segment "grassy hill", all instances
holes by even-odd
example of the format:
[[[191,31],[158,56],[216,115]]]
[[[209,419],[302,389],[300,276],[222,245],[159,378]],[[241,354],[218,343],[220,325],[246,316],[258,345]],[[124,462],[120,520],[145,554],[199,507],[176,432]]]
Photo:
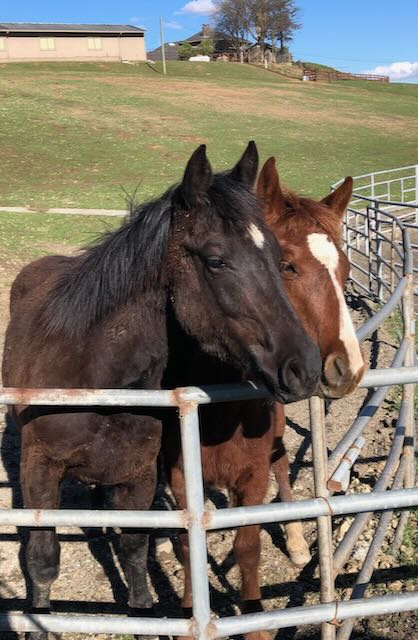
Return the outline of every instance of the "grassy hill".
[[[198,144],[207,142],[210,160],[217,169],[227,168],[237,159],[249,139],[256,139],[263,160],[275,154],[282,178],[292,189],[318,196],[327,192],[330,183],[343,176],[416,163],[418,143],[417,111],[418,85],[386,84],[367,82],[345,82],[326,84],[297,82],[255,67],[235,64],[174,62],[168,64],[168,77],[162,76],[160,65],[103,63],[41,63],[0,65],[0,130],[1,140],[0,205],[30,205],[34,207],[67,206],[121,208],[125,205],[122,187],[130,193],[138,186],[138,199],[154,196],[180,178],[187,158]]]

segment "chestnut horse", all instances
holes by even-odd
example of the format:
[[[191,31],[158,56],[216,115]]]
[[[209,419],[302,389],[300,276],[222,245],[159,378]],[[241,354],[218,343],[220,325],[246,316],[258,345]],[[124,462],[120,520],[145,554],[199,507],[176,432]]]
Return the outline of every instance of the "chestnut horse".
[[[213,175],[202,144],[190,157],[181,185],[172,187],[161,197],[138,208],[124,224],[76,257],[49,256],[25,266],[14,282],[11,294],[11,318],[6,337],[3,365],[4,386],[34,388],[159,388],[170,348],[167,332],[168,319],[174,318],[184,332],[193,337],[202,352],[208,352],[242,370],[262,377],[277,399],[284,401],[305,397],[316,390],[320,375],[320,359],[318,349],[301,327],[283,289],[278,268],[279,252],[277,241],[264,222],[252,186],[257,172],[258,154],[253,142],[231,172]],[[24,507],[35,509],[58,508],[60,484],[65,476],[71,476],[87,484],[113,485],[113,504],[116,509],[149,509],[154,497],[162,426],[157,414],[139,409],[107,408],[42,407],[17,405],[9,409],[22,434],[21,477]],[[55,528],[31,529],[25,557],[33,588],[33,609],[49,609],[51,585],[58,575],[60,550]],[[136,609],[151,608],[152,602],[146,579],[148,536],[143,530],[121,530],[120,558],[129,587],[129,606]],[[32,633],[31,638],[47,638],[46,632]]]
[[[342,218],[351,194],[352,182],[349,177],[340,188],[320,202],[282,193],[273,159],[269,159],[260,174],[257,191],[264,204],[267,224],[280,241],[282,254],[278,264],[290,298],[308,333],[319,346],[323,363],[321,390],[326,397],[340,397],[355,388],[363,372],[364,362],[344,298],[343,287],[349,271],[348,261],[340,247]],[[201,407],[201,447],[203,474],[206,485],[227,488],[237,506],[260,505],[266,497],[272,457],[282,500],[291,500],[291,493],[288,476],[288,462],[282,439],[285,422],[283,406],[265,401],[247,401]],[[179,350],[165,381],[181,385],[237,382],[244,379],[237,369],[201,352],[193,341],[176,325],[173,329]],[[260,557],[260,525],[239,527],[234,542],[234,552],[242,577],[241,599],[243,612],[249,613],[261,610],[258,569]],[[184,473],[179,431],[171,419],[164,425],[163,447],[171,488],[180,508],[185,508]],[[300,522],[287,525],[287,544],[292,558],[301,565],[309,559],[309,550],[303,537]],[[185,575],[185,583],[182,605],[187,611],[191,606],[191,589],[188,542],[187,534],[180,534]],[[264,638],[264,633],[247,634],[252,638]]]

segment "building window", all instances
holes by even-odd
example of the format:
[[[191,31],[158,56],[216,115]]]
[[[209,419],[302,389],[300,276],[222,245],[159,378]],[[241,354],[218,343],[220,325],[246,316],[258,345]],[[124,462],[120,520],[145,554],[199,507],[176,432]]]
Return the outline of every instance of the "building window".
[[[93,38],[89,38],[87,39],[88,45],[88,49],[91,50],[98,50],[102,48],[101,39],[100,37],[97,37]]]
[[[55,50],[55,38],[47,37],[49,38],[40,38],[40,48],[42,51],[46,51]]]
[[[5,49],[5,38],[1,37],[0,38],[0,51],[4,51]]]

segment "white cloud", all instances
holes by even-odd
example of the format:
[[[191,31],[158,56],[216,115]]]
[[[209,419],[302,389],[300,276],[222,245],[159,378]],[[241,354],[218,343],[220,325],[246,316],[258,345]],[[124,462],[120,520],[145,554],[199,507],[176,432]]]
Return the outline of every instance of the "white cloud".
[[[383,66],[385,65],[377,66],[373,69],[366,72],[372,74],[385,75],[389,76],[391,80],[403,80],[412,78],[418,75],[418,61],[414,62],[402,61],[400,62],[395,62],[389,65]]]
[[[164,22],[164,27],[168,29],[172,29],[179,30],[183,29],[183,27],[182,25],[175,21],[170,21],[172,22]]]
[[[180,11],[176,12],[176,14],[190,13],[195,14],[210,14],[215,12],[216,10],[215,2],[212,0],[191,0],[184,5]]]

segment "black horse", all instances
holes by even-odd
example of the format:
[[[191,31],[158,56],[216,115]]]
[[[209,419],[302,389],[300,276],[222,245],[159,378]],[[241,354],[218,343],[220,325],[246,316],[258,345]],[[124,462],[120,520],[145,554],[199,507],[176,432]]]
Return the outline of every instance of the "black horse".
[[[318,382],[321,364],[317,347],[307,338],[284,293],[279,274],[279,245],[264,223],[256,197],[251,190],[257,172],[258,156],[255,144],[251,142],[238,164],[229,172],[213,175],[203,145],[190,158],[181,184],[170,188],[162,197],[138,207],[124,224],[76,257],[48,256],[26,266],[17,277],[11,291],[11,320],[7,331],[3,365],[3,384],[8,387],[133,388],[159,389],[169,353],[167,318],[174,316],[182,329],[196,340],[201,349],[246,372],[261,376],[279,401],[292,401],[313,393]],[[19,405],[9,408],[22,433],[21,480],[24,503],[26,508],[58,508],[61,480],[69,475],[85,483],[113,486],[113,506],[117,509],[149,509],[154,497],[161,436],[161,420],[145,410],[52,408]],[[26,563],[33,586],[33,609],[49,610],[51,585],[58,575],[60,549],[55,529],[31,530],[26,551]],[[121,531],[120,558],[129,586],[129,606],[138,610],[153,606],[146,582],[148,535],[142,531]],[[36,634],[32,638],[47,638],[47,633]]]

